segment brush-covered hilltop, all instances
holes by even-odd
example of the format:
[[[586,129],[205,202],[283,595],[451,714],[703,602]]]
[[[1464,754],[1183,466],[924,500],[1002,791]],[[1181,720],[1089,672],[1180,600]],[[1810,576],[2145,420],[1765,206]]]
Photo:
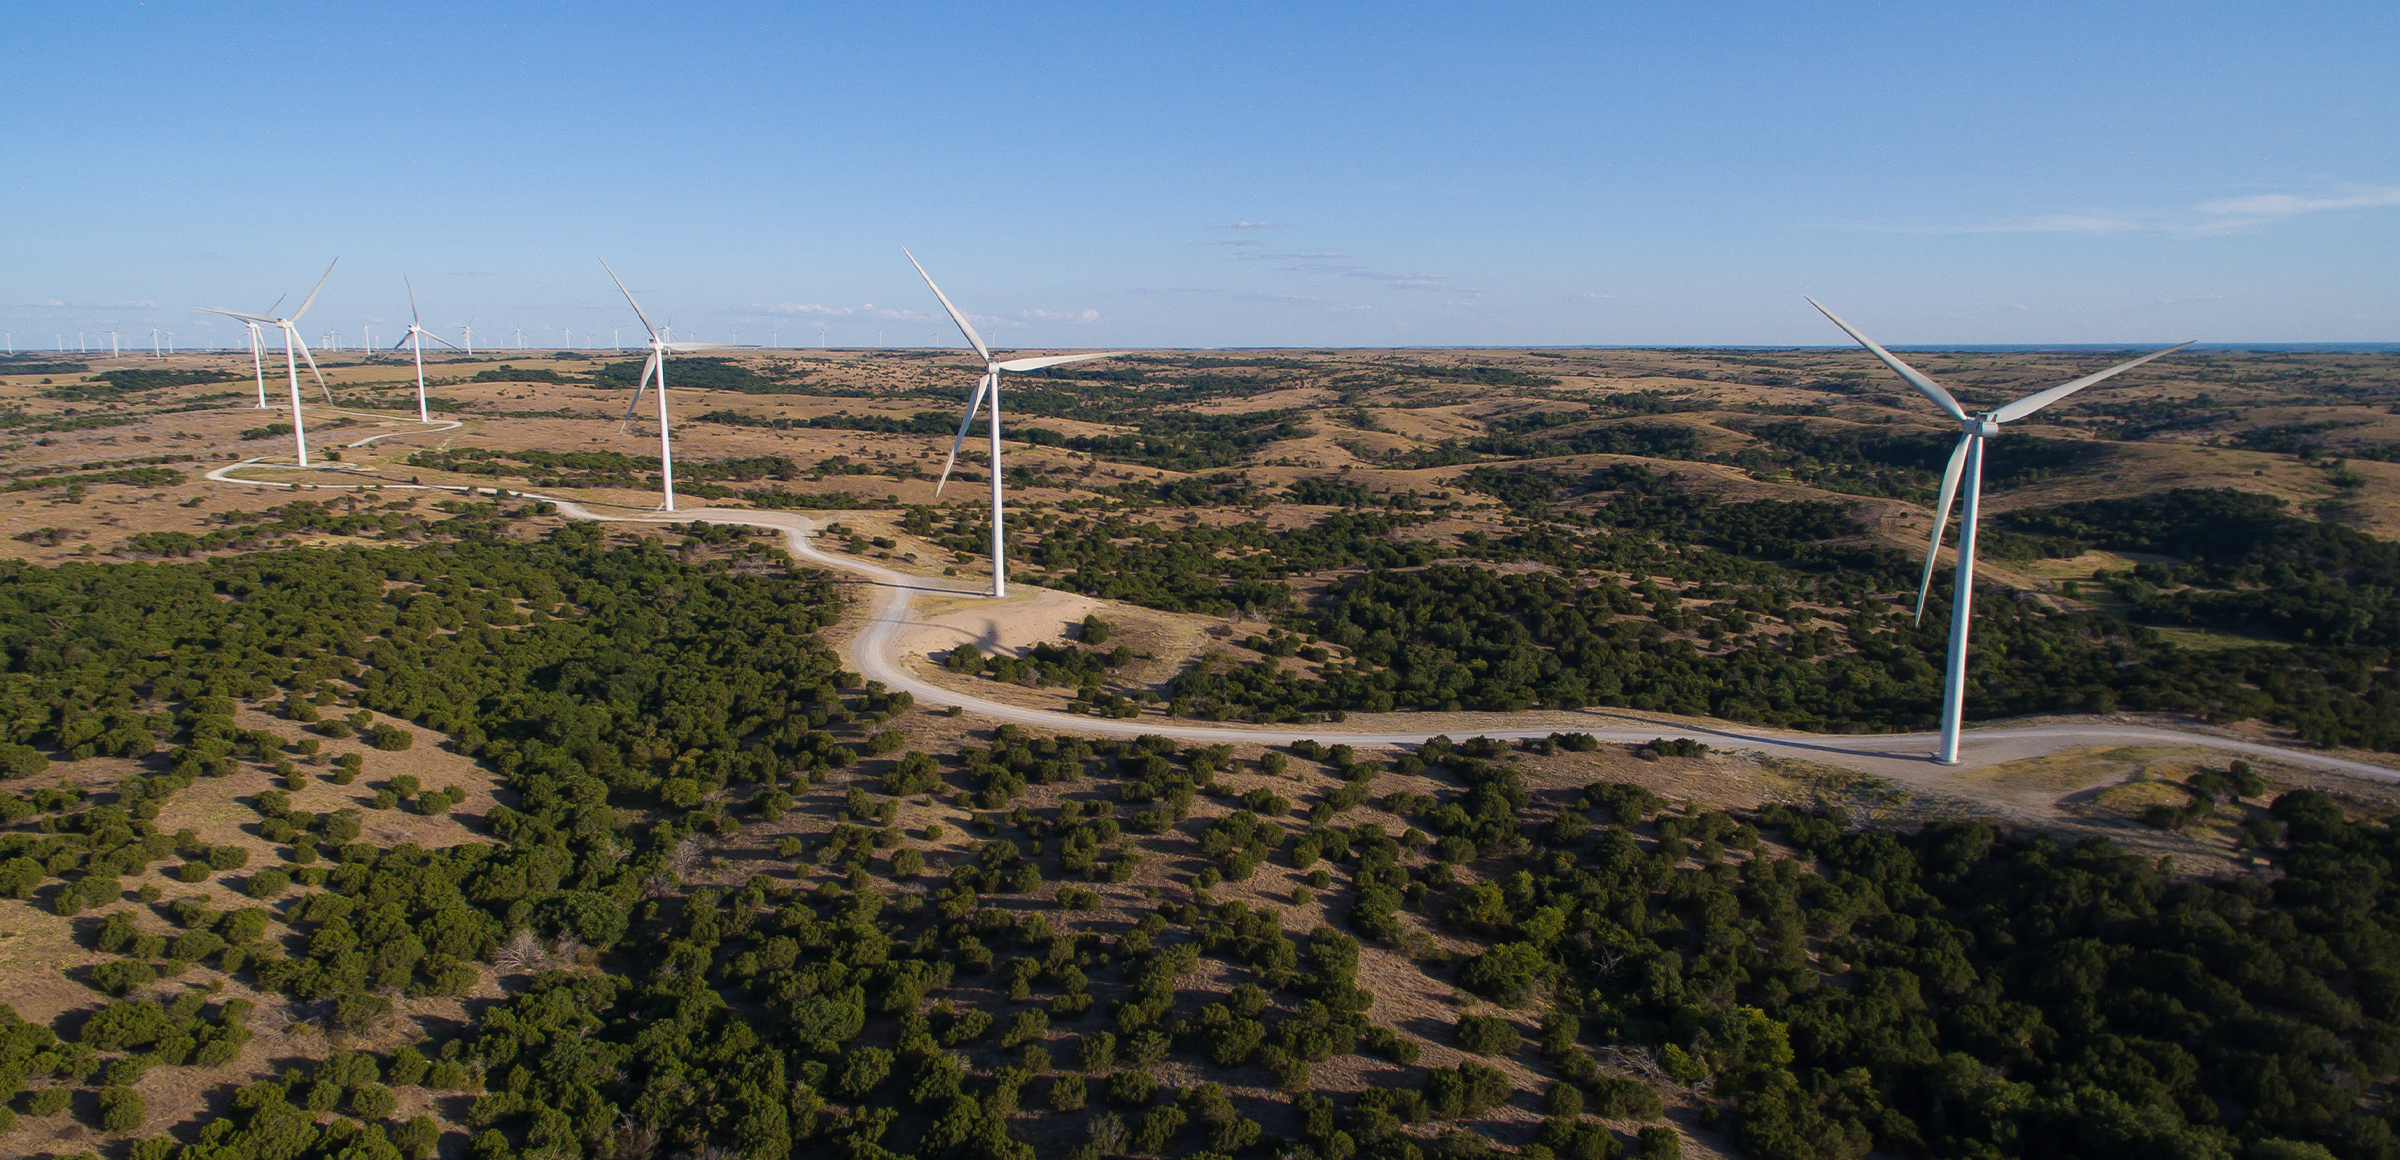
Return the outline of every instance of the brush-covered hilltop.
[[[1912,620],[1932,495],[1957,430],[1861,352],[1417,351],[1145,352],[1007,381],[1011,600],[942,596],[903,641],[913,670],[951,691],[1057,712],[1056,727],[995,726],[846,671],[867,589],[740,523],[570,521],[656,506],[656,428],[620,425],[639,356],[574,352],[430,359],[436,424],[416,423],[414,373],[397,360],[322,359],[336,402],[307,406],[313,470],[288,470],[289,414],[256,408],[247,355],[0,360],[0,1151],[137,1160],[1155,1157],[1430,1160],[1436,1157],[2400,1157],[2386,1086],[2400,1067],[2394,790],[2265,758],[2239,763],[2179,745],[2061,751],[1908,784],[1706,744],[1703,718],[1832,733],[1922,730],[1937,712],[1949,584]],[[2127,713],[2314,746],[2400,751],[2391,651],[2400,638],[2400,357],[2187,351],[2075,398],[1992,441],[1968,718]],[[821,549],[926,577],[988,574],[988,464],[973,438],[944,494],[933,491],[976,366],[942,352],[766,351],[669,363],[679,493],[687,506],[809,513]],[[1972,406],[2019,396],[2121,359],[2121,354],[1908,354]],[[1655,743],[1482,738],[1475,723],[1600,706],[1660,724]],[[1211,745],[1077,727],[1217,722],[1323,729],[1321,742]],[[1420,746],[1352,747],[1339,732],[1369,714],[1448,733]]]

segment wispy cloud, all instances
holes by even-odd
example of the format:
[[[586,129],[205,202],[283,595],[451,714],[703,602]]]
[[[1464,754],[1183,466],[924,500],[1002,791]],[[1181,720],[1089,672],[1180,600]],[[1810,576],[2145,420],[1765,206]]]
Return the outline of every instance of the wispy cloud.
[[[1087,309],[1079,311],[1056,312],[1038,309],[1026,309],[1021,312],[1023,317],[1037,321],[1085,324],[1097,322],[1101,313],[1096,309]]]
[[[2205,203],[2198,208],[2207,213],[2264,217],[2281,217],[2338,210],[2400,206],[2400,187],[2361,187],[2348,192],[2326,195],[2264,194],[2226,199]]]
[[[1231,224],[1230,228],[1248,230],[1258,230],[1278,228],[1278,223],[1262,221],[1237,221]]]
[[[1168,287],[1162,288],[1134,287],[1127,292],[1135,294],[1201,295],[1225,297],[1238,300],[1287,304],[1319,304],[1324,300],[1316,296],[1295,295],[1256,290],[1196,287]]]
[[[9,304],[12,308],[31,309],[157,309],[158,303],[153,300],[71,301],[56,299],[46,299],[14,302]]]
[[[769,314],[822,319],[845,319],[856,318],[892,321],[912,321],[923,320],[930,316],[918,310],[882,308],[866,302],[856,306],[830,306],[814,303],[782,303],[769,305],[753,304],[751,310]]]
[[[2137,213],[2096,209],[1979,221],[1892,223],[1832,222],[1819,224],[1824,228],[1900,234],[2109,234],[2156,233],[2207,236],[2244,232],[2300,216],[2330,212],[2400,207],[2400,186],[2349,185],[2330,192],[2307,194],[2281,193],[2258,194],[2207,201],[2181,211]]]

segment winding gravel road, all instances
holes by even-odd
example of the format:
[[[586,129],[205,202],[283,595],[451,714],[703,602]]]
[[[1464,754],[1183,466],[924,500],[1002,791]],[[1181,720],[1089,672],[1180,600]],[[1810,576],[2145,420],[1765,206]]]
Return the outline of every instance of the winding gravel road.
[[[1476,724],[1450,728],[1358,728],[1324,723],[1305,727],[1167,723],[1156,719],[1118,720],[1016,706],[932,683],[914,674],[899,654],[898,637],[912,623],[913,601],[918,594],[973,595],[989,590],[975,582],[902,573],[846,556],[819,551],[812,542],[818,521],[792,513],[721,509],[616,515],[596,512],[575,501],[520,491],[516,494],[553,503],[568,517],[603,522],[710,522],[743,524],[782,532],[796,557],[866,578],[877,592],[867,624],[848,644],[845,660],[856,672],[891,689],[908,691],[923,705],[955,705],[986,719],[1056,730],[1116,736],[1155,735],[1206,743],[1280,744],[1305,739],[1369,746],[1414,745],[1440,733],[1508,739],[1545,737],[1555,731],[1585,731],[1605,741],[1637,743],[1664,736],[1696,738],[1715,746],[1854,769],[1921,785],[1935,785],[1942,774],[2084,747],[2135,745],[2191,746],[2400,783],[2399,767],[2251,740],[2208,727],[2171,728],[2095,719],[1976,728],[1963,735],[1960,764],[1944,768],[1931,762],[1935,733],[1836,735],[1771,731],[1728,723],[1657,719],[1610,710],[1544,711],[1517,717],[1540,723],[1508,727],[1506,715],[1475,715]],[[270,481],[236,478],[231,473],[245,469],[291,469],[289,465],[247,460],[206,473],[210,481],[250,486],[291,487]],[[475,488],[378,483],[385,490],[433,490],[472,493]],[[349,489],[363,484],[298,484],[304,489]]]

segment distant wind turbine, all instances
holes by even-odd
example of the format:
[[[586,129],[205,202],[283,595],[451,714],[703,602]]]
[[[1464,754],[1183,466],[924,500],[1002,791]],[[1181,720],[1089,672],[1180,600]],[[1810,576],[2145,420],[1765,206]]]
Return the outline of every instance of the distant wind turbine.
[[[653,375],[658,379],[657,404],[664,511],[675,512],[671,449],[670,418],[667,405],[665,375],[665,356],[669,353],[712,348],[718,344],[670,342],[650,320],[621,280],[603,259],[601,263],[631,305],[649,336],[650,353],[625,416],[625,421],[629,422]]]
[[[422,341],[429,338],[453,349],[461,349],[455,344],[451,344],[421,325],[421,317],[413,295],[413,286],[404,275],[404,285],[408,290],[413,318],[404,336],[393,349],[403,345],[410,345],[414,353],[420,418],[420,422],[430,422],[422,360]]]
[[[160,338],[161,332],[159,328],[152,327],[153,343],[153,348],[154,359],[163,357],[160,342]]]
[[[256,323],[277,324],[284,337],[297,464],[302,467],[309,466],[295,360],[295,348],[299,357],[306,359],[325,394],[328,404],[332,403],[329,388],[296,328],[296,323],[307,311],[338,261],[337,257],[300,307],[290,317],[269,317],[213,308],[198,308],[205,312],[216,313]]]
[[[1981,415],[1969,415],[1947,390],[1879,345],[1811,297],[1808,301],[1884,364],[1961,425],[1963,431],[1945,470],[1936,505],[1936,515],[1916,606],[1916,619],[1920,624],[1953,499],[1963,489],[1940,739],[1935,759],[1942,764],[1956,764],[1962,715],[1982,469],[1985,440],[1999,433],[2000,425],[2027,417],[2090,386],[2193,344],[2187,341],[2035,393]]]
[[[121,357],[121,355],[118,332],[110,330],[106,332],[109,336],[111,340],[111,359]]]
[[[257,386],[257,405],[261,410],[269,407],[263,384],[263,363],[261,333],[259,323],[253,319],[242,319],[247,329],[254,363],[254,375]]]
[[[967,407],[935,494],[938,498],[953,467],[968,430],[988,390],[991,401],[989,456],[991,492],[993,598],[1006,597],[1000,397],[1000,377],[1003,372],[1027,372],[1048,367],[1116,356],[1124,352],[1103,352],[1006,360],[996,360],[982,338],[905,248],[904,252],[986,366]]]

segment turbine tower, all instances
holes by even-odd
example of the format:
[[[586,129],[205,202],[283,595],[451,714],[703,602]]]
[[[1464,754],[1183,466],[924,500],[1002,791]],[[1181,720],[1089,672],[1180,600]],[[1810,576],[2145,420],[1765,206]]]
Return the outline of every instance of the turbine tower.
[[[2027,396],[1980,415],[1970,415],[1945,388],[1887,351],[1814,299],[1809,303],[1959,424],[1963,431],[1945,470],[1936,505],[1936,516],[1915,610],[1920,624],[1952,502],[1962,492],[1951,627],[1946,661],[1941,732],[1935,760],[1943,764],[1956,764],[1962,715],[1984,443],[1999,432],[2000,425],[2022,419],[2106,379],[2193,344],[2193,339]]]
[[[270,323],[278,326],[284,337],[297,464],[302,467],[309,466],[294,354],[306,359],[325,394],[328,405],[332,403],[329,388],[296,328],[296,323],[310,307],[338,261],[337,257],[298,310],[288,317],[269,317],[213,308],[197,308],[204,312],[217,313],[255,323]]]
[[[969,402],[935,493],[938,499],[973,420],[988,390],[991,400],[989,444],[991,494],[993,598],[1006,597],[1000,398],[1000,377],[1003,372],[1026,372],[1075,362],[1114,357],[1124,352],[1102,352],[1005,360],[996,360],[983,340],[908,251],[903,247],[911,262],[984,363],[984,371]]]
[[[417,394],[421,421],[430,423],[422,360],[422,341],[429,338],[458,350],[456,345],[448,342],[421,325],[421,318],[413,294],[413,286],[404,275],[404,285],[408,290],[412,313],[412,320],[403,339],[395,344],[395,350],[402,345],[410,345],[414,353],[417,383]]]

